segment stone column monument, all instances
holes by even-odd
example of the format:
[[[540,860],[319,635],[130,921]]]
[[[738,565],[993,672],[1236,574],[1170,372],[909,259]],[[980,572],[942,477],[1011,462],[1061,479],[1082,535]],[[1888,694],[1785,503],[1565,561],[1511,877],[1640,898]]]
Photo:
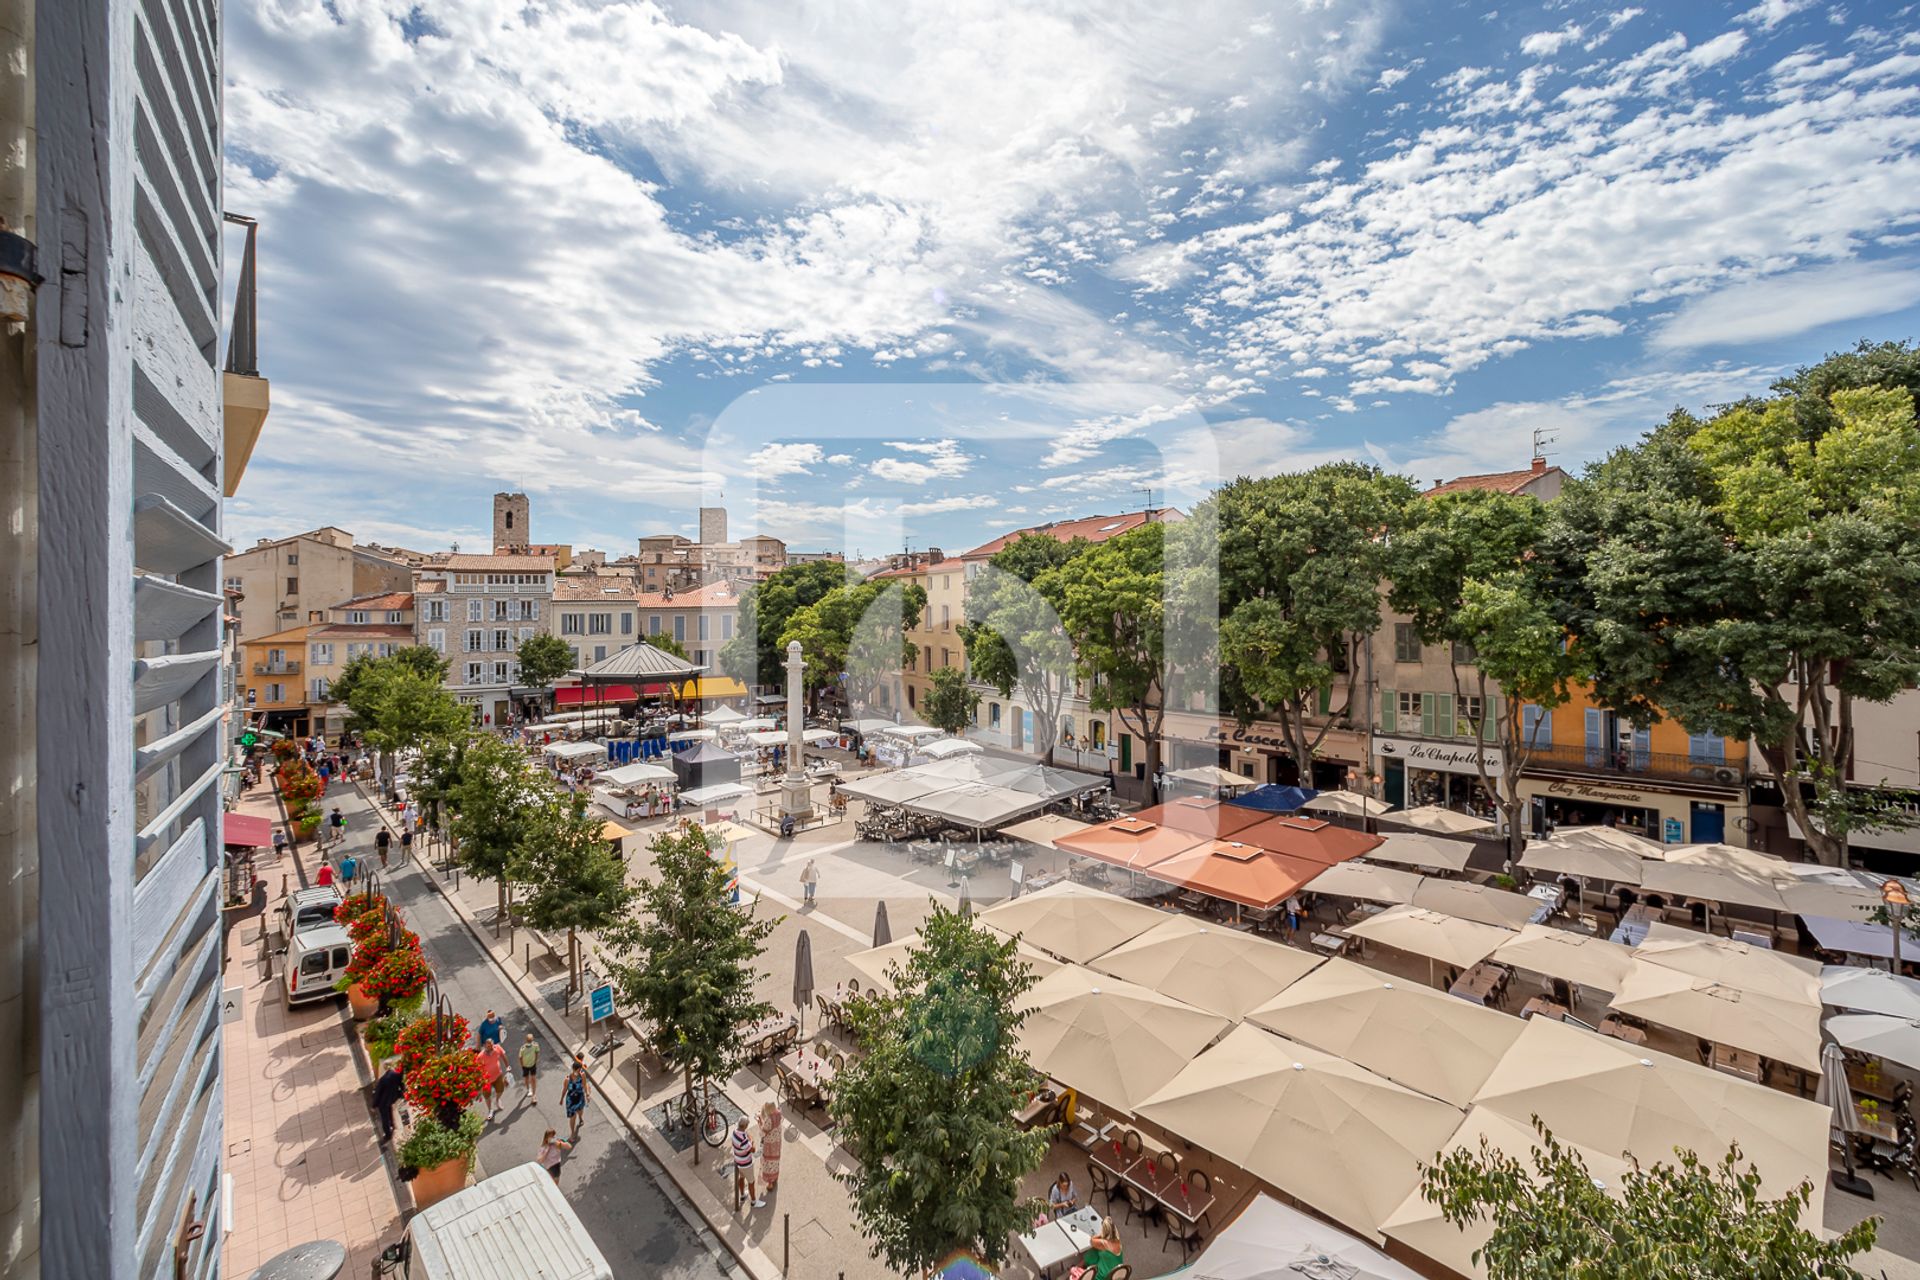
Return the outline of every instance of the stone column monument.
[[[801,644],[796,640],[789,643],[784,667],[787,673],[787,771],[782,781],[780,796],[780,815],[782,819],[793,817],[797,822],[812,815],[811,789],[804,765],[804,724],[803,681],[804,665]]]

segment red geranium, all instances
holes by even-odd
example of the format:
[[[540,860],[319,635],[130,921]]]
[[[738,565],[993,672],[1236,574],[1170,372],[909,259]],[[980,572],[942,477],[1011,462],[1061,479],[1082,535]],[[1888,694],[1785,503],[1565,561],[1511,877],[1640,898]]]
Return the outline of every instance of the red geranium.
[[[414,950],[402,950],[389,953],[372,971],[365,983],[367,993],[378,998],[393,1000],[406,999],[422,992],[432,979],[432,970],[420,953]]]
[[[383,928],[367,938],[356,943],[345,974],[351,984],[365,984],[374,970],[391,951],[417,951],[421,948],[418,935],[403,929],[397,947],[390,948],[387,943],[387,936]]]
[[[445,1051],[408,1064],[405,1076],[407,1101],[414,1107],[429,1114],[436,1114],[445,1106],[464,1108],[480,1095],[485,1087],[484,1075],[476,1053],[469,1049],[460,1048]]]
[[[465,1046],[470,1033],[469,1021],[462,1015],[452,1015],[447,1019],[445,1040],[438,1040],[435,1036],[436,1019],[429,1015],[417,1019],[404,1028],[395,1041],[395,1051],[407,1064],[410,1071],[415,1063],[438,1054],[445,1050]]]
[[[290,800],[297,801],[318,799],[324,792],[324,785],[316,772],[303,763],[296,762],[282,767],[279,774],[281,792]]]
[[[334,909],[335,922],[347,926],[363,916],[382,916],[388,904],[388,900],[384,895],[369,893],[347,896]]]

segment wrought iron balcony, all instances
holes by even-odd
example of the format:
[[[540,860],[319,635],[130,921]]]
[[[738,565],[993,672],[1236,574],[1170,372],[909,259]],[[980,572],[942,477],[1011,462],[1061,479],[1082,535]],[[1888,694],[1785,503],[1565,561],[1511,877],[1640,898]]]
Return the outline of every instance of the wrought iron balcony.
[[[251,670],[255,676],[299,675],[303,664],[296,659],[287,661],[254,663]]]
[[[1646,778],[1718,786],[1736,786],[1746,781],[1745,760],[1713,760],[1682,754],[1632,750],[1625,748],[1589,748],[1582,745],[1551,745],[1533,748],[1527,759],[1527,770]]]

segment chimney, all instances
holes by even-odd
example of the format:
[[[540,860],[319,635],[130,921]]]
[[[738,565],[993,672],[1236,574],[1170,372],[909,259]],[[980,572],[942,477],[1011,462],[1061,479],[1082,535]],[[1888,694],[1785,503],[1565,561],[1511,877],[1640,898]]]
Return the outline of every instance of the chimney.
[[[1543,474],[1547,468],[1547,459],[1543,456],[1536,454],[1531,461],[1531,472],[1535,475],[1539,475]]]

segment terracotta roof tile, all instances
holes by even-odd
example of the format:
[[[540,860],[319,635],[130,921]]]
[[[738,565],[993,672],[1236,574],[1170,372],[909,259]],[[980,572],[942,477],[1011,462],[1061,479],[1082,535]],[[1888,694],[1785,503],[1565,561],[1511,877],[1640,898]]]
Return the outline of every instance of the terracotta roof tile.
[[[1090,542],[1102,542],[1148,523],[1151,517],[1163,518],[1172,509],[1162,508],[1149,512],[1138,511],[1111,515],[1098,515],[1025,528],[1009,532],[967,552],[960,557],[964,562],[989,558],[1023,535],[1045,535],[1066,543],[1080,537]]]

